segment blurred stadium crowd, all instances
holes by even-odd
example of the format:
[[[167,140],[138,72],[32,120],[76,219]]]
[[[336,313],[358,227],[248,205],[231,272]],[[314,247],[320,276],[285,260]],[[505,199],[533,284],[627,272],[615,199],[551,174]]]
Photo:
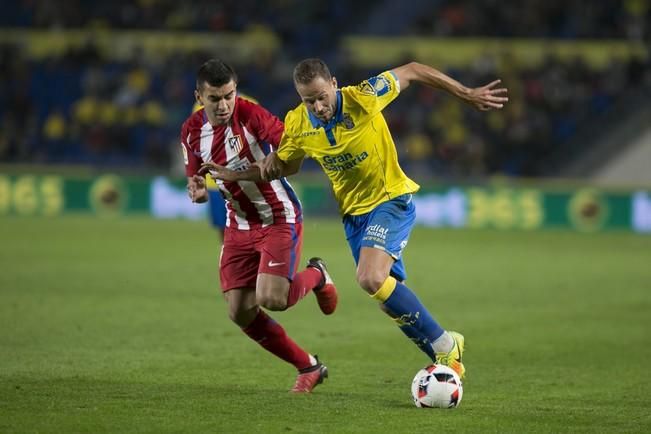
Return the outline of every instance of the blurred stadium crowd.
[[[99,49],[92,40],[53,56],[31,57],[19,43],[0,40],[0,162],[85,164],[141,168],[156,171],[168,171],[177,150],[179,128],[193,105],[194,73],[205,59],[218,56],[234,63],[240,76],[240,90],[252,96],[282,119],[287,110],[299,103],[290,79],[294,63],[304,57],[318,56],[328,61],[340,85],[354,84],[381,70],[368,68],[353,61],[355,54],[339,49],[342,37],[358,34],[383,36],[390,32],[428,37],[577,38],[631,40],[648,43],[651,30],[651,2],[640,0],[585,2],[575,0],[557,1],[499,2],[495,0],[434,1],[414,0],[409,8],[398,8],[395,2],[274,0],[262,7],[254,0],[195,1],[190,8],[186,3],[161,0],[119,1],[106,2],[27,0],[1,1],[0,30],[21,29],[56,31],[63,29],[93,29],[239,33],[258,28],[277,36],[282,48],[271,56],[257,56],[246,62],[230,60],[230,53],[211,50],[176,51],[153,58],[136,49],[129,57],[116,58]],[[410,88],[411,96],[399,98],[385,111],[406,169],[444,177],[478,177],[496,173],[518,176],[544,176],[550,173],[555,155],[567,154],[580,130],[594,128],[605,116],[651,88],[649,57],[615,58],[605,67],[595,68],[579,57],[568,60],[550,56],[536,66],[520,65],[505,52],[500,58],[481,56],[464,68],[435,65],[467,85],[481,85],[499,76],[510,90],[511,102],[504,111],[487,114],[475,112],[441,93],[421,87]]]

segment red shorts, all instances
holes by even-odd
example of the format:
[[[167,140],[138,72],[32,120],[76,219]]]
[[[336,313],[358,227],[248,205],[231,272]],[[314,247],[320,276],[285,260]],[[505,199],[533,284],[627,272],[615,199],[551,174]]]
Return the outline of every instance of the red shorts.
[[[248,230],[241,230],[225,228],[224,240],[220,260],[220,275],[221,287],[223,292],[233,289],[248,288],[256,288],[257,274],[264,273],[285,277],[291,281],[294,276],[300,259],[302,244],[302,223],[290,224],[273,224],[266,227]]]

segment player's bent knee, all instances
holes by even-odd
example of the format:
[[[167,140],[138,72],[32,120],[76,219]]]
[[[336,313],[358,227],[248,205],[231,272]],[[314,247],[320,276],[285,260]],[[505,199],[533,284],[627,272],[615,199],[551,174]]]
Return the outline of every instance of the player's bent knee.
[[[258,294],[256,298],[259,305],[263,307],[272,311],[281,311],[287,309],[287,297],[283,298],[282,295],[276,294]]]
[[[379,290],[386,279],[386,277],[376,273],[359,273],[358,271],[357,278],[358,284],[367,292],[372,295],[376,293]]]

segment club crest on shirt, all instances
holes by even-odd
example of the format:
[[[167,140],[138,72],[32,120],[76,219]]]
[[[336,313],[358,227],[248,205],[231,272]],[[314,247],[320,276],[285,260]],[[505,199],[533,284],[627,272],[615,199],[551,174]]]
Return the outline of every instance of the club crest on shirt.
[[[355,125],[349,113],[343,113],[343,121],[342,121],[345,127],[345,128],[349,130],[354,128]]]
[[[235,136],[227,138],[227,145],[233,152],[238,153],[242,150],[243,146],[242,144],[241,137],[238,135]]]

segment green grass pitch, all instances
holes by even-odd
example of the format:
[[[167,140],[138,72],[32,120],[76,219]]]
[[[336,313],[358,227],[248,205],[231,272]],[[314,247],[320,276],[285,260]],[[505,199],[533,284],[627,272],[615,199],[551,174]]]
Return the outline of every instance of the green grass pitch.
[[[0,433],[129,433],[133,432],[236,433],[418,433],[651,432],[651,374],[651,238],[618,232],[590,235],[556,231],[538,233],[416,229],[406,251],[408,282],[444,327],[465,333],[467,345],[465,361],[468,370],[461,407],[454,410],[420,410],[412,405],[409,388],[414,374],[428,362],[354,282],[355,269],[339,222],[307,218],[303,258],[318,254],[326,258],[340,292],[340,306],[332,317],[322,316],[312,294],[288,311],[272,314],[298,343],[319,356],[330,368],[330,378],[310,396],[292,396],[287,392],[296,377],[293,369],[256,346],[229,321],[217,281],[218,240],[206,222],[157,221],[146,218],[104,219],[69,217],[50,220],[9,218],[0,219]]]

